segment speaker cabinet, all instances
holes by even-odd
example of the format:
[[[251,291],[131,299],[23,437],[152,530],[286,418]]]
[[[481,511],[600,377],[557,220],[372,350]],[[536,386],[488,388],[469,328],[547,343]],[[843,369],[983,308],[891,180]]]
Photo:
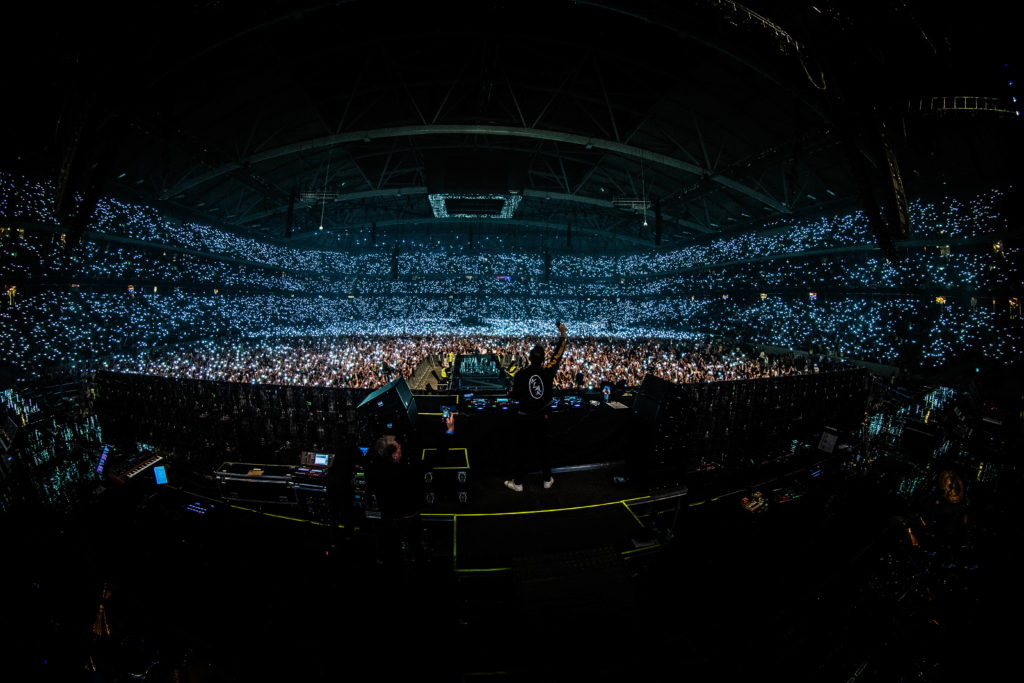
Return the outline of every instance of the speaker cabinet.
[[[417,414],[415,400],[405,379],[400,377],[372,392],[355,408],[359,419],[374,438],[386,433],[402,433],[410,431],[414,427]]]

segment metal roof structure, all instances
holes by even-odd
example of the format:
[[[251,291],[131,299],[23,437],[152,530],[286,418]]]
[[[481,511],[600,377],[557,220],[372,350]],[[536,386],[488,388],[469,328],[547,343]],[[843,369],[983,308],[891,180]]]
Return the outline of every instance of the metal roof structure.
[[[982,184],[1005,181],[1012,173],[1019,121],[1015,103],[1008,23],[1001,23],[997,3],[975,5],[976,22],[962,22],[961,11],[895,0],[880,3],[570,0],[404,3],[362,1],[244,3],[208,0],[203,2],[71,8],[54,17],[44,8],[26,9],[9,49],[12,162],[29,165],[55,179],[58,196],[85,195],[82,206],[63,205],[69,217],[88,212],[89,192],[122,192],[228,229],[301,247],[369,225],[442,226],[467,220],[556,235],[571,225],[581,247],[602,250],[682,245],[694,240],[751,229],[839,206],[865,209],[882,244],[906,235],[905,197],[944,182]]]

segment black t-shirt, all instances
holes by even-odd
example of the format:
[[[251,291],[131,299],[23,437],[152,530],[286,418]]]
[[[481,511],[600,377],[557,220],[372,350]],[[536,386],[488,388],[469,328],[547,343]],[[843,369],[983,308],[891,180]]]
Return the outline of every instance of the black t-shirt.
[[[549,362],[545,364],[532,364],[518,371],[515,376],[513,386],[513,396],[517,400],[519,412],[527,414],[537,414],[542,412],[550,405],[553,394],[553,384],[560,360],[565,347],[565,337],[561,337]]]
[[[518,403],[518,410],[523,413],[532,414],[541,412],[551,403],[553,382],[555,375],[555,369],[546,367],[542,365],[531,365],[516,372],[513,388],[513,393]]]

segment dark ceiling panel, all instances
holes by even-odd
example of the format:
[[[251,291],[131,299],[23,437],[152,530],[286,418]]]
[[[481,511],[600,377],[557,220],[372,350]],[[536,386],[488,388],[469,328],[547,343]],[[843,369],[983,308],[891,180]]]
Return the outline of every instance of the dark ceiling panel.
[[[149,3],[143,6],[70,7],[57,15],[31,6],[4,47],[16,68],[10,86],[18,98],[10,157],[51,175],[71,158],[87,176],[104,148],[117,144],[106,185],[173,202],[186,210],[262,234],[284,215],[292,192],[306,193],[305,207],[319,206],[327,229],[367,220],[428,219],[431,210],[419,188],[438,184],[488,191],[502,174],[525,192],[520,214],[581,223],[613,235],[632,219],[612,200],[659,201],[665,217],[665,245],[720,231],[755,229],[764,222],[885,193],[884,156],[896,159],[912,192],[950,181],[989,183],[1012,174],[1017,122],[1007,115],[912,109],[930,95],[974,93],[1010,103],[1007,81],[1011,24],[998,4],[981,3],[968,23],[956,11],[904,3],[790,3],[561,1],[406,3],[358,0],[336,3]],[[428,126],[430,133],[377,137],[366,132]],[[569,208],[551,212],[552,200]]]

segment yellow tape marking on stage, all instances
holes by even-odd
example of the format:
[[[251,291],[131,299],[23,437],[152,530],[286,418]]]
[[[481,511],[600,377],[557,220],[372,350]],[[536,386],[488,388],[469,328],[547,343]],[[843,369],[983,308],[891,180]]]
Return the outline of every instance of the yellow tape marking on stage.
[[[552,509],[488,513],[451,513],[455,517],[482,517],[547,513],[586,509],[593,508],[630,503],[649,499],[649,495],[635,498],[626,499],[597,504]]]
[[[463,447],[461,448],[452,448],[448,451],[463,451],[465,456],[465,466],[456,466],[434,467],[433,470],[466,470],[470,469],[470,465],[468,455],[468,448]],[[424,448],[421,458],[421,461],[425,461],[425,455],[427,451],[436,451],[439,449],[433,448]]]
[[[331,524],[313,520],[309,520],[260,511],[255,509],[245,507],[231,504],[230,507],[236,509],[241,510],[274,518],[282,519],[290,521],[305,523],[309,523],[314,525],[330,527]],[[344,525],[338,524],[336,528],[345,529]]]
[[[307,522],[314,523],[309,520],[305,520],[288,516],[280,515],[272,513],[261,513],[270,517],[292,521],[301,522]]]
[[[480,517],[503,516],[550,513],[594,508],[620,504],[626,502],[622,500],[604,503],[553,509],[505,512],[491,513],[456,513],[454,517]]]
[[[452,466],[436,467],[433,469],[440,470],[455,470],[470,469],[470,464],[468,456],[468,448],[453,448],[448,451],[463,451],[465,459],[465,466]]]
[[[453,516],[453,570],[458,571],[457,562],[457,516]]]
[[[450,516],[453,523],[453,569],[457,572],[463,573],[476,572],[490,572],[505,571],[511,569],[502,567],[493,568],[461,569],[457,567],[457,521],[459,517],[488,517],[558,512],[595,508],[620,504],[625,506],[636,520],[636,516],[626,503],[648,500],[649,495],[635,498],[627,499],[605,503],[545,510],[492,513],[423,513],[427,516],[440,517]],[[658,545],[627,551],[623,554],[652,548]],[[637,520],[641,527],[645,528],[638,518]]]
[[[622,505],[627,509],[640,526],[641,528],[645,528],[645,526],[639,518],[625,502],[626,501],[622,501]]]
[[[628,555],[639,552],[643,551],[656,549],[661,547],[661,543],[655,543],[651,545],[639,548],[632,549],[621,552],[622,556]]]

